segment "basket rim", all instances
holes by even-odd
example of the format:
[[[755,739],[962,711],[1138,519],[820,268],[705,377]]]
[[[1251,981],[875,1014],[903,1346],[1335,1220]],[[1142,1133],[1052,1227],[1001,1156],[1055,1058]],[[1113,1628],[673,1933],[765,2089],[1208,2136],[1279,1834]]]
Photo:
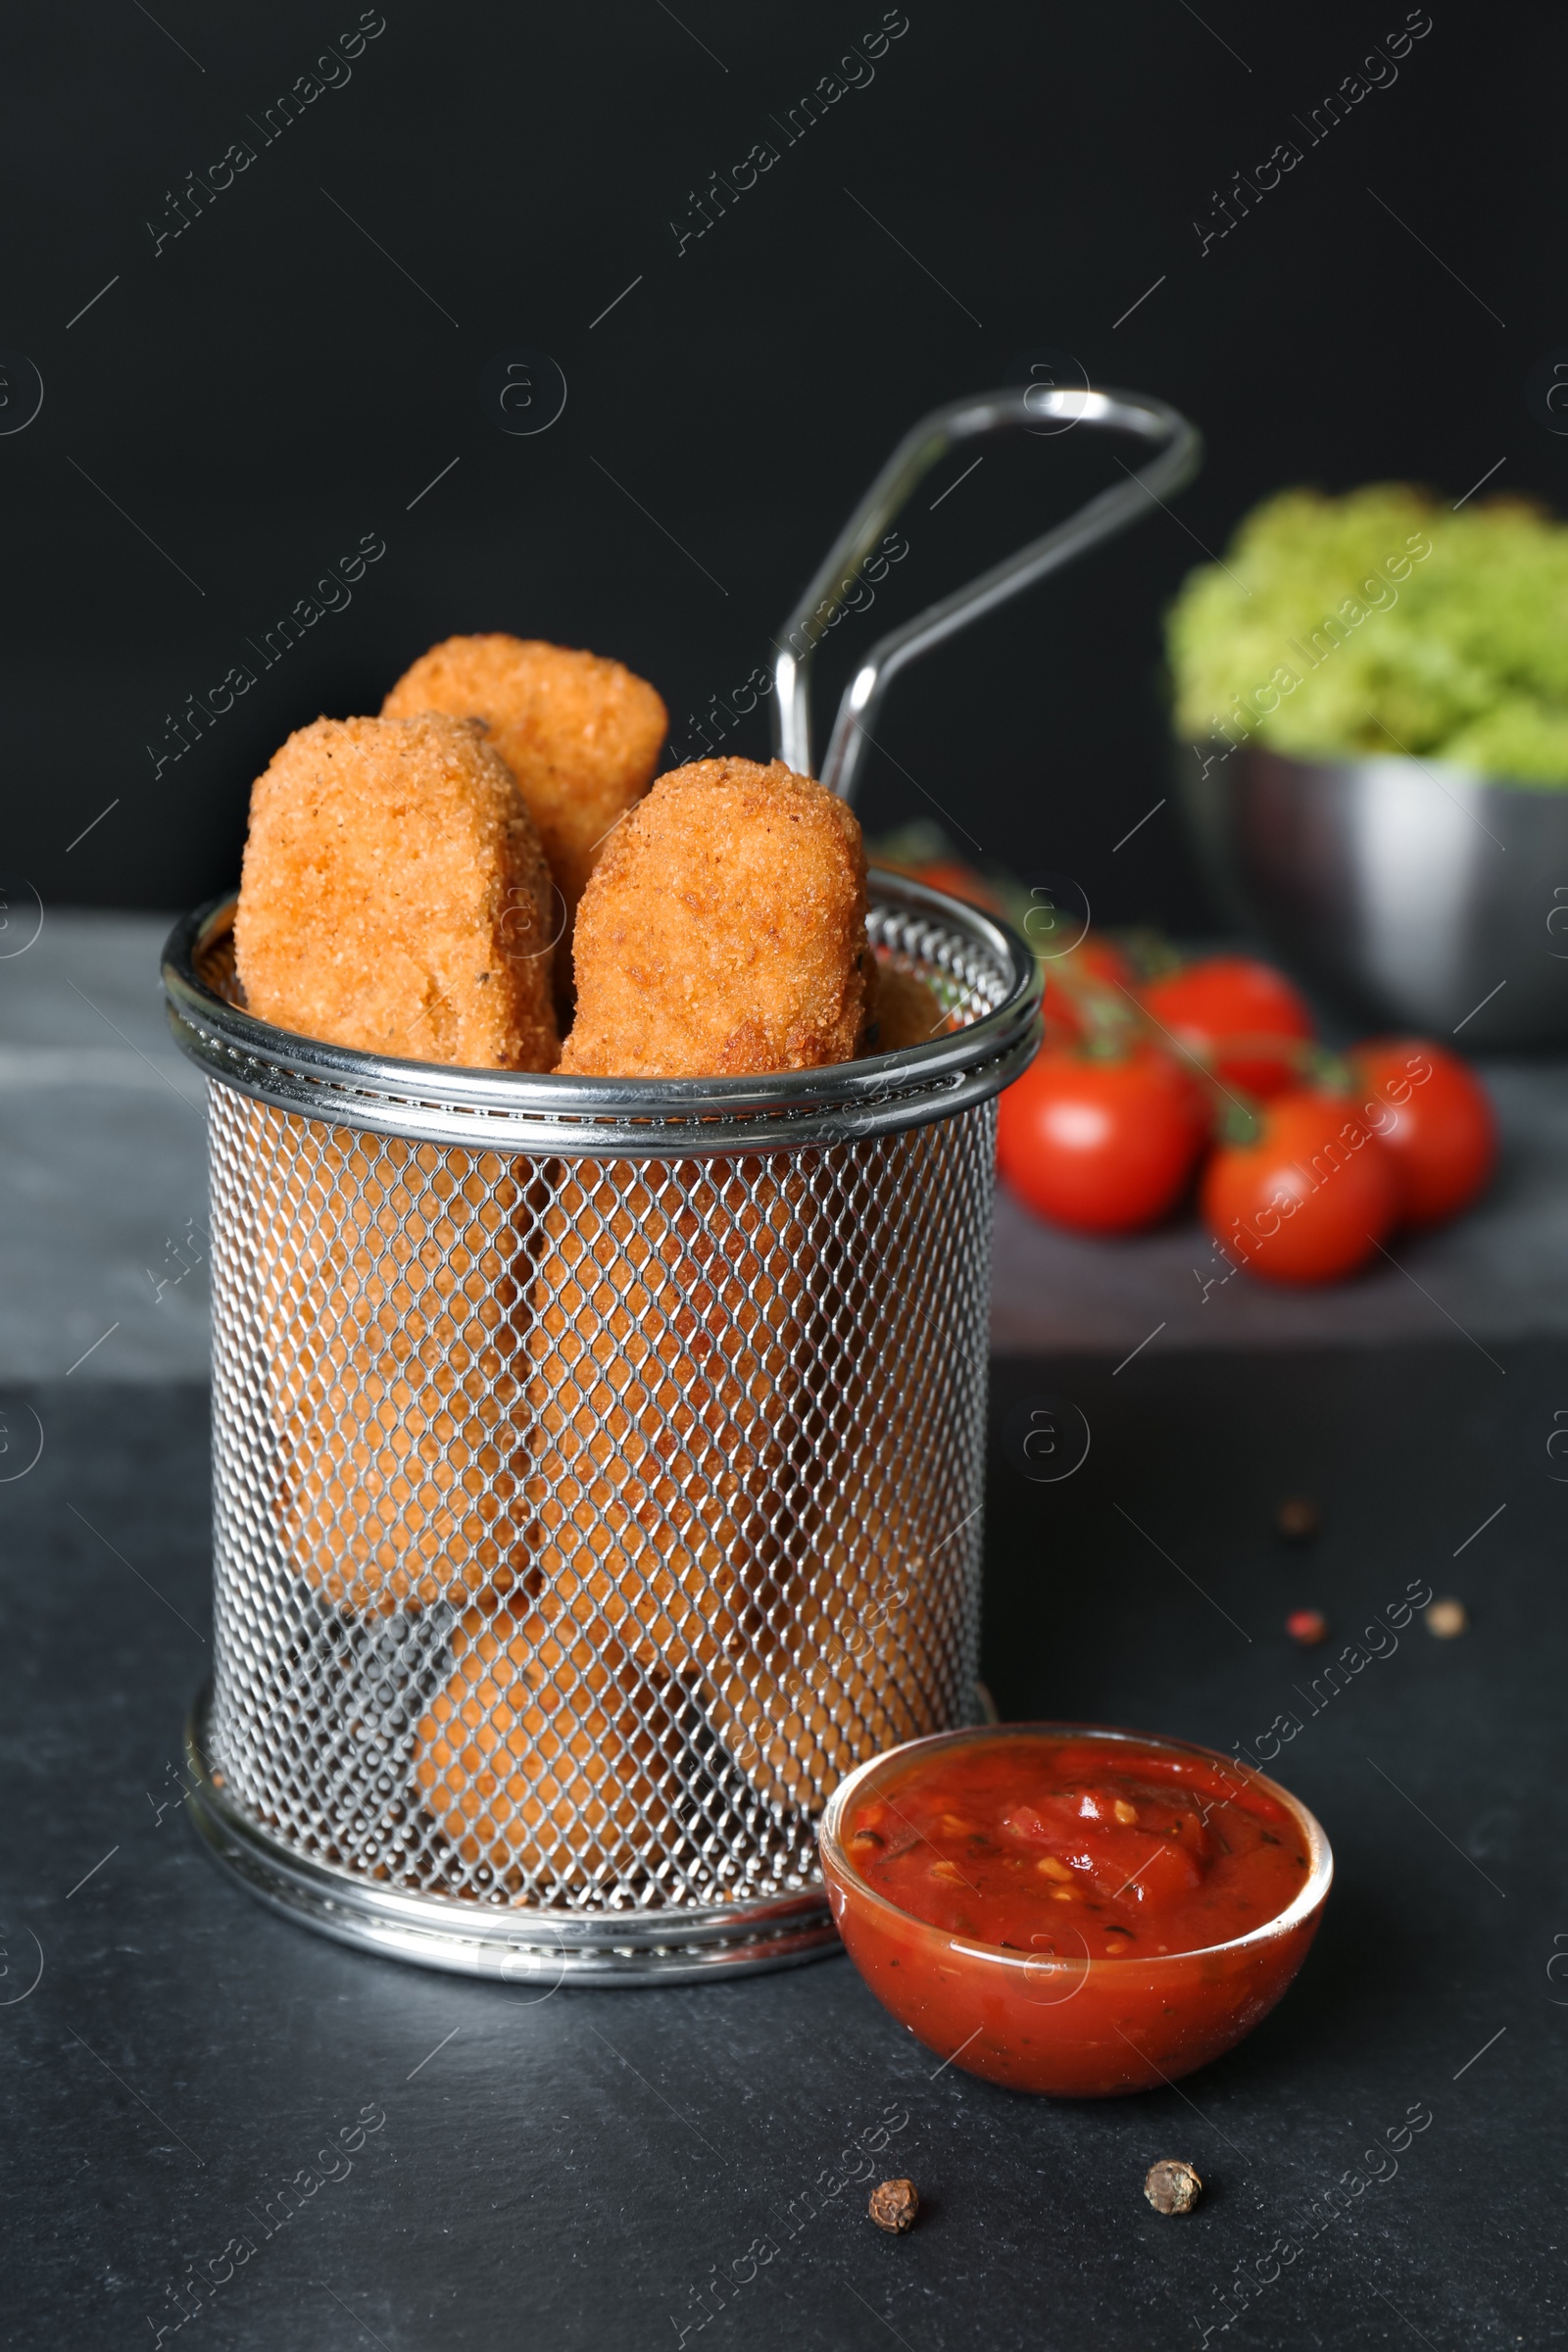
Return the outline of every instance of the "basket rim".
[[[847,1063],[758,1078],[615,1079],[461,1067],[412,1061],[298,1036],[266,1023],[222,999],[198,976],[195,958],[230,926],[238,893],[230,890],[203,903],[175,923],[165,948],[161,973],[174,1040],[210,1080],[304,1117],[443,1144],[542,1150],[570,1156],[653,1158],[849,1143],[948,1117],[995,1096],[1026,1067],[1039,1042],[1042,982],[1034,952],[1005,920],[907,876],[873,866],[867,888],[874,912],[931,918],[987,958],[1004,983],[1000,1004],[964,1028],[912,1048]]]

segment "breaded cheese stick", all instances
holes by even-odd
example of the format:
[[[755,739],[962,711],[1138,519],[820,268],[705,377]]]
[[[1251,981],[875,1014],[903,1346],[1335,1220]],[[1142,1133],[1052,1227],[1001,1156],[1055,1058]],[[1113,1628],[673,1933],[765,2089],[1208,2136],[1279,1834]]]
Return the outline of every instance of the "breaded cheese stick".
[[[912,1242],[941,1174],[932,1166],[934,1130],[921,1128],[861,1146],[861,1210],[854,1234],[834,1233],[823,1246],[824,1260],[837,1262],[836,1277],[818,1285],[827,1300],[854,1302],[855,1345],[846,1349],[841,1324],[819,1312],[806,1338],[820,1384],[841,1399],[837,1422],[787,1501],[798,1554],[808,1552],[809,1570],[790,1576],[786,1636],[767,1673],[736,1696],[735,1757],[772,1801],[817,1811],[846,1773],[872,1753],[940,1728],[969,1703],[955,1687],[968,1630],[954,1606],[962,1582],[937,1566],[953,1536],[941,1525],[937,1492],[948,1487],[929,1441],[914,1446],[909,1431],[943,1426],[930,1390],[947,1376],[926,1308],[910,1306],[925,1255]],[[878,956],[877,1020],[865,1054],[904,1054],[953,1029],[955,1019],[920,974],[884,952]]]
[[[454,1674],[417,1728],[414,1771],[427,1809],[463,1862],[487,1866],[511,1892],[542,1884],[581,1892],[626,1877],[646,1854],[656,1860],[679,1833],[658,1781],[658,1702],[639,1711],[627,1705],[623,1656],[614,1645],[575,1635],[571,1625],[552,1626],[518,1597],[498,1608],[491,1596],[465,1611],[453,1637]]]
[[[277,1517],[294,1567],[337,1604],[384,1611],[507,1579],[519,1538],[508,1515],[518,1434],[507,1379],[532,1266],[514,1272],[524,1247],[523,1181],[495,1155],[321,1125],[257,1106],[252,1164],[268,1167],[270,1233],[252,1250],[279,1474]],[[235,932],[236,965],[251,1010],[275,1024],[343,1045],[424,1060],[545,1070],[555,1061],[547,868],[514,778],[471,723],[436,716],[318,722],[291,737],[256,784]]]
[[[617,662],[537,641],[494,633],[451,638],[431,648],[413,663],[385,697],[382,715],[399,717],[429,710],[480,719],[520,786],[564,903],[566,952],[561,961],[568,970],[571,921],[603,842],[651,783],[667,730],[667,710],[654,688]]]
[[[961,1495],[970,1419],[964,1350],[947,1338],[950,1268],[932,1265],[926,1223],[955,1171],[949,1130],[940,1123],[862,1141],[846,1175],[858,1199],[857,1222],[826,1234],[819,1244],[801,1345],[818,1396],[833,1402],[792,1462],[782,1500],[791,1534],[779,1640],[750,1687],[734,1695],[735,1729],[724,1734],[737,1762],[768,1800],[817,1812],[846,1772],[875,1752],[963,1719],[972,1697],[959,1682],[970,1643],[965,1579],[958,1572],[970,1506]]]
[[[902,1053],[928,1042],[951,1029],[951,1017],[926,982],[916,973],[888,959],[878,958],[877,1028],[865,1051],[875,1054]]]
[[[528,1167],[496,1154],[309,1123],[270,1105],[248,1104],[246,1148],[258,1231],[235,1239],[249,1260],[277,1470],[275,1514],[292,1566],[330,1600],[354,1614],[464,1601],[481,1588],[505,1593],[526,1576],[528,1431],[519,1411],[530,1362],[522,1348],[521,1316],[532,1279]]]
[[[652,1645],[691,1672],[744,1647],[771,1554],[807,1260],[801,1179],[755,1155],[722,1162],[614,1162],[573,1181],[550,1212],[528,1342],[544,1443],[533,1479],[546,1544],[535,1556],[551,1589],[616,1625],[639,1657]],[[850,1057],[867,1020],[864,854],[854,813],[820,786],[781,766],[720,760],[665,775],[614,835],[584,896],[575,942],[578,1015],[562,1067],[590,1074],[674,1076],[801,1068]]]
[[[626,1758],[658,1793],[614,1814],[595,1808],[596,1868],[614,1877],[680,1856],[689,1833],[683,1790],[691,1767],[681,1724],[705,1719],[727,1746],[766,1631],[790,1426],[805,1235],[797,1214],[801,1186],[754,1156],[737,1162],[581,1163],[566,1172],[542,1223],[547,1237],[526,1329],[527,1415],[534,1450],[527,1487],[533,1647],[572,1661],[550,1741],[513,1741],[508,1799],[537,1830],[541,1853],[581,1845],[582,1779],[562,1780],[562,1740]]]
[[[792,1440],[807,1240],[802,1178],[756,1154],[725,1160],[579,1163],[564,1172],[547,1213],[526,1336],[535,1452],[529,1483],[531,1630],[501,1644],[515,1673],[553,1644],[569,1667],[553,1721],[657,1774],[669,1727],[695,1708],[722,1737],[739,1737],[741,1699],[768,1643],[782,1482]],[[854,815],[819,787],[783,769],[726,760],[666,777],[616,831],[584,895],[576,938],[578,1071],[665,1075],[808,1066],[852,1053],[865,1021],[864,862]],[[567,1851],[581,1781],[565,1782],[541,1716],[525,1714],[521,1734],[508,1742],[506,1804]],[[483,1822],[474,1850],[499,1851],[498,1823],[476,1741],[448,1742],[438,1777],[448,1836],[461,1820]],[[622,1819],[618,1848],[603,1830],[605,1867],[632,1867],[631,1828]],[[662,1851],[679,1836],[678,1812],[665,1812]],[[724,938],[714,940],[714,910],[725,903]],[[626,946],[660,939],[656,956]]]
[[[764,1074],[825,1065],[854,1057],[874,1015],[876,967],[865,939],[865,859],[858,824],[846,804],[822,786],[786,768],[731,759],[694,762],[665,774],[610,838],[580,906],[573,952],[578,1010],[559,1067],[564,1072],[632,1078]]]
[[[756,1630],[760,1581],[777,1550],[778,1482],[789,1433],[788,1400],[796,1384],[805,1233],[799,1213],[801,1186],[755,1156],[731,1163],[613,1163],[569,1174],[544,1219],[549,1241],[538,1274],[525,1347],[533,1368],[527,1396],[539,1438],[528,1490],[535,1516],[531,1566],[544,1577],[543,1606],[612,1631],[640,1667],[662,1662],[688,1681],[746,1648]]]
[[[236,969],[252,1013],[296,1033],[389,1055],[463,1065],[549,1071],[557,1055],[549,950],[552,901],[545,858],[514,778],[473,725],[431,714],[416,719],[319,719],[289,738],[255,784],[234,931]]]

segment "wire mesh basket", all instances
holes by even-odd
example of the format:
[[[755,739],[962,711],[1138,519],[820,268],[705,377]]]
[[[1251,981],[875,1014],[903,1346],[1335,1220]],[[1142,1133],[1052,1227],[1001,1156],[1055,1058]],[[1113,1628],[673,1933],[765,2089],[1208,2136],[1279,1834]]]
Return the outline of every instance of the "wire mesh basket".
[[[615,1081],[416,1065],[292,1037],[250,1018],[235,1001],[229,899],[176,926],[163,967],[174,1036],[209,1078],[215,1440],[215,1675],[187,1734],[194,1819],[213,1849],[267,1901],[347,1941],[509,1981],[650,1982],[782,1965],[833,1947],[813,1825],[837,1781],[884,1747],[964,1722],[974,1708],[996,1095],[1028,1064],[1039,1037],[1039,972],[1026,943],[982,911],[901,877],[873,873],[869,932],[880,958],[926,981],[943,1007],[937,1035],[906,1053],[761,1080]],[[771,711],[779,756],[810,774],[809,658],[870,571],[887,526],[931,467],[979,437],[1106,429],[1142,444],[1146,461],[1068,518],[871,646],[845,691],[820,775],[847,799],[886,685],[908,663],[1179,489],[1199,464],[1199,435],[1168,406],[1135,393],[1060,389],[1037,368],[1026,385],[958,400],[919,420],[890,456],[776,638]]]
[[[208,1077],[214,1322],[215,1675],[189,1730],[194,1814],[208,1842],[264,1898],[347,1940],[505,1979],[647,1981],[801,1960],[834,1942],[816,1865],[814,1821],[839,1778],[884,1746],[968,1719],[974,1711],[995,1096],[1026,1063],[1038,1036],[1038,975],[1025,944],[988,915],[898,876],[873,875],[871,936],[881,956],[926,979],[946,1011],[939,1035],[905,1054],[765,1080],[607,1081],[416,1065],[288,1037],[233,1003],[230,900],[188,918],[171,939],[164,975],[175,1037]]]

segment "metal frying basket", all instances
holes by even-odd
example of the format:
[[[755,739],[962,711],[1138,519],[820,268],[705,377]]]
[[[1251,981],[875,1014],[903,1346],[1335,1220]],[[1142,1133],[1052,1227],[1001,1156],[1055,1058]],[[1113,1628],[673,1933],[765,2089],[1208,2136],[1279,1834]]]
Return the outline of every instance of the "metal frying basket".
[[[760,1080],[617,1081],[416,1064],[298,1038],[260,1023],[234,1002],[230,898],[176,925],[163,966],[172,1031],[209,1080],[215,1445],[215,1673],[187,1734],[193,1819],[214,1852],[268,1903],[339,1938],[432,1965],[517,1982],[662,1982],[801,1961],[836,1944],[816,1863],[814,1823],[835,1784],[870,1754],[971,1717],[975,1693],[995,1099],[1034,1053],[1041,984],[1028,946],[987,914],[897,875],[873,873],[869,932],[882,958],[926,980],[947,1016],[931,1040],[900,1054]],[[806,726],[799,671],[785,722]]]
[[[186,920],[172,939],[165,974],[175,1035],[209,1077],[215,1419],[215,1680],[190,1740],[195,1814],[209,1841],[259,1894],[341,1937],[469,1972],[639,1980],[804,1958],[834,1940],[816,1872],[813,1820],[845,1770],[887,1744],[965,1720],[974,1700],[995,1097],[1034,1051],[1039,989],[1032,955],[1005,928],[912,882],[876,876],[872,938],[935,987],[956,1027],[906,1054],[761,1081],[611,1082],[416,1065],[283,1036],[224,1001],[230,902]]]

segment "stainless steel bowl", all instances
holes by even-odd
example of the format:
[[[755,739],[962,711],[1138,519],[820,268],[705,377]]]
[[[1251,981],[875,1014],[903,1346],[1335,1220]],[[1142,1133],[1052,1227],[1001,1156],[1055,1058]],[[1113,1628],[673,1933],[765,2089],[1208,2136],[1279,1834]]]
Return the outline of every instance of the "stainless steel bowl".
[[[1222,760],[1185,754],[1181,790],[1207,877],[1235,916],[1256,929],[1307,982],[1377,1022],[1417,1027],[1466,1048],[1543,1046],[1568,1040],[1568,791],[1522,787],[1450,764],[1405,757],[1307,761],[1248,747]]]

